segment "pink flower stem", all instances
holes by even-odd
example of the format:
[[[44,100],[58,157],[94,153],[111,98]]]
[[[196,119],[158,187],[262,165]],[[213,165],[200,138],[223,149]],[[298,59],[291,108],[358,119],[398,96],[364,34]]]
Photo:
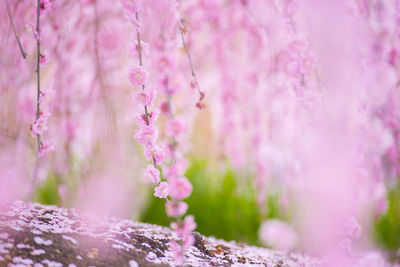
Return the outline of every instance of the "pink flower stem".
[[[13,19],[11,14],[9,5],[8,0],[5,0],[6,4],[7,13],[9,18],[12,29],[17,42],[23,58],[26,59],[26,54],[25,50],[24,50],[20,40],[14,24]]]
[[[40,105],[39,100],[41,92],[40,87],[40,59],[41,55],[40,50],[40,14],[41,4],[40,0],[37,0],[37,15],[36,30],[39,35],[36,41],[37,45],[37,62],[36,66],[37,82],[37,97],[36,102],[37,100],[36,107],[36,118],[35,123],[38,119],[40,114]],[[40,135],[37,135],[38,149],[38,153],[40,150]]]

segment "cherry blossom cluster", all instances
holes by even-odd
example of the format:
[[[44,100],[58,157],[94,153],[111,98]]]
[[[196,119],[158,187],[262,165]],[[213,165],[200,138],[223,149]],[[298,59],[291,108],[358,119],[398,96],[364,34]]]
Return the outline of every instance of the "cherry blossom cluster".
[[[178,115],[176,105],[173,104],[176,96],[182,87],[179,83],[179,73],[177,57],[174,51],[178,50],[177,43],[174,39],[168,41],[167,32],[161,32],[157,39],[165,41],[160,41],[160,45],[155,47],[155,55],[153,58],[155,68],[158,73],[158,87],[165,98],[160,105],[161,113],[165,119],[165,123],[163,133],[165,141],[166,160],[162,167],[164,177],[168,180],[169,186],[169,198],[166,202],[166,211],[169,216],[174,218],[178,221],[171,223],[171,229],[175,230],[179,240],[174,240],[171,244],[171,249],[178,265],[184,264],[184,252],[194,243],[194,239],[191,233],[196,227],[193,216],[186,216],[182,221],[182,218],[188,209],[188,205],[182,200],[190,196],[192,192],[192,186],[188,179],[184,176],[187,166],[187,162],[184,156],[185,136],[188,126],[184,114]],[[175,9],[167,10],[174,22],[170,24],[173,32],[179,25],[178,15]],[[185,48],[186,53],[189,53],[184,39],[182,39],[182,44]],[[189,54],[188,54],[190,67],[193,67]]]
[[[143,66],[143,56],[150,56],[150,46],[141,39],[141,32],[139,19],[140,9],[140,4],[133,4],[133,2],[121,1],[126,11],[128,16],[136,27],[137,39],[128,46],[129,54],[139,59],[139,66],[132,66],[129,71],[129,82],[139,90],[134,93],[135,103],[141,104],[144,108],[144,113],[136,116],[139,127],[135,134],[135,138],[144,148],[144,156],[151,162],[144,170],[145,182],[155,185],[154,196],[166,199],[166,211],[169,216],[175,218],[176,222],[171,223],[171,227],[177,235],[178,239],[171,242],[170,247],[177,264],[182,265],[184,261],[184,253],[194,242],[194,238],[191,233],[196,227],[193,216],[187,216],[182,220],[189,206],[183,200],[190,196],[193,189],[191,183],[184,175],[186,168],[186,162],[178,149],[182,134],[187,130],[183,119],[175,116],[172,106],[172,98],[179,90],[176,74],[178,73],[176,57],[173,51],[177,48],[166,36],[166,32],[162,32],[158,37],[160,41],[154,48],[152,64],[156,74],[157,92],[162,92],[166,98],[161,104],[161,111],[166,119],[163,133],[166,140],[165,144],[162,148],[155,144],[160,134],[154,124],[159,112],[150,112],[156,93],[155,89],[147,85],[149,73]],[[176,10],[174,5],[173,9],[164,11],[175,14]],[[172,27],[178,27],[177,23]],[[160,171],[162,168],[162,176]]]

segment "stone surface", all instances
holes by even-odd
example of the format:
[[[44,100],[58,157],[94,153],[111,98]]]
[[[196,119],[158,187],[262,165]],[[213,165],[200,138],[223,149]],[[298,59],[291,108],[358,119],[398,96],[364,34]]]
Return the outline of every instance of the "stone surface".
[[[175,237],[169,228],[110,217],[96,217],[78,213],[72,209],[67,210],[53,206],[46,206],[30,203],[16,202],[0,211],[0,266],[97,266],[174,266],[171,253],[168,248],[169,241]],[[185,257],[185,266],[266,266],[270,267],[311,266],[318,266],[317,262],[309,257],[299,254],[278,252],[262,248],[220,240],[210,237],[204,237],[198,233],[194,233],[196,238],[195,245],[190,248]]]

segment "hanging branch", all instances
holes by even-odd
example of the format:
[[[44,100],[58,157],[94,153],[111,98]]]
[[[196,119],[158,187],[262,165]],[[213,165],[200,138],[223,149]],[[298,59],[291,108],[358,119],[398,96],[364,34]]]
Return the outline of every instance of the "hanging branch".
[[[9,18],[10,22],[13,32],[18,44],[20,50],[23,58],[26,59],[26,56],[27,54],[23,48],[23,47],[20,40],[14,24],[13,19],[11,14],[9,5],[8,0],[5,0],[7,13]]]
[[[41,4],[40,0],[37,0],[37,13],[36,30],[38,35],[37,38],[36,42],[37,46],[37,59],[36,64],[37,84],[37,97],[36,102],[37,100],[36,107],[36,117],[35,122],[39,119],[40,113],[40,96],[41,92],[40,85],[40,60],[41,56],[40,47],[40,39],[41,35],[40,30],[40,14]],[[38,152],[40,152],[41,141],[40,140],[40,136],[38,133],[37,138],[38,148]]]
[[[180,30],[182,42],[185,49],[185,51],[187,55],[191,71],[191,74],[193,78],[194,84],[192,84],[193,87],[197,89],[199,95],[199,99],[195,106],[200,109],[201,109],[205,107],[205,103],[201,101],[205,98],[205,93],[200,90],[199,84],[198,82],[196,73],[195,73],[193,64],[190,52],[184,36],[184,34],[188,32],[184,19],[180,19]]]
[[[139,13],[137,10],[135,13],[136,23],[138,23],[135,25],[136,29],[138,46],[138,54],[139,66],[141,67],[143,66],[142,53],[141,37],[140,34],[139,26],[137,25],[139,23]],[[145,119],[144,117],[147,126],[149,126],[150,125],[149,120],[149,114],[147,105],[144,105],[145,115]],[[152,160],[153,164],[156,169],[157,165],[157,164],[154,156],[153,155]],[[142,85],[142,90],[145,91],[145,84]]]

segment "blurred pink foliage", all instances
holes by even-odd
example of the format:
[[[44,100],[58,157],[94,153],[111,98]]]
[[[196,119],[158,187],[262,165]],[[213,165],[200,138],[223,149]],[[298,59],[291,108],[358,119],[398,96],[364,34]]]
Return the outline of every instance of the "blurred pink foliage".
[[[219,150],[218,154],[237,170],[252,173],[257,191],[260,210],[264,212],[267,196],[274,190],[280,191],[282,209],[294,205],[293,222],[299,238],[297,247],[329,257],[347,257],[370,245],[363,236],[368,232],[371,217],[386,212],[386,191],[395,183],[400,172],[400,95],[399,91],[400,45],[399,39],[400,1],[359,0],[353,1],[287,0],[275,1],[214,0],[160,1],[123,0],[119,2],[99,0],[63,1],[41,0],[40,30],[36,24],[36,6],[31,0],[9,1],[10,18],[5,4],[0,6],[1,53],[0,71],[0,175],[0,203],[30,197],[37,184],[52,175],[57,177],[64,205],[77,205],[90,210],[123,213],[136,205],[132,200],[140,189],[130,182],[143,179],[156,187],[153,195],[166,199],[166,210],[169,216],[177,218],[171,225],[182,239],[171,245],[179,263],[183,260],[183,252],[194,242],[190,234],[195,225],[192,217],[183,217],[188,207],[182,200],[188,197],[194,189],[184,174],[188,164],[185,156],[197,149],[191,141],[201,131],[212,131],[211,138],[204,140],[202,146]],[[40,94],[36,94],[36,60],[40,60]],[[28,56],[24,60],[16,41],[17,36]],[[32,136],[42,138],[38,151]],[[41,110],[32,124],[37,103]],[[278,247],[288,249],[295,245],[289,242]],[[36,50],[37,40],[41,44],[40,56]],[[132,140],[132,135],[143,148],[138,148]],[[363,260],[380,260],[373,255]],[[272,231],[285,231],[283,226]],[[146,165],[143,172],[136,171]]]

